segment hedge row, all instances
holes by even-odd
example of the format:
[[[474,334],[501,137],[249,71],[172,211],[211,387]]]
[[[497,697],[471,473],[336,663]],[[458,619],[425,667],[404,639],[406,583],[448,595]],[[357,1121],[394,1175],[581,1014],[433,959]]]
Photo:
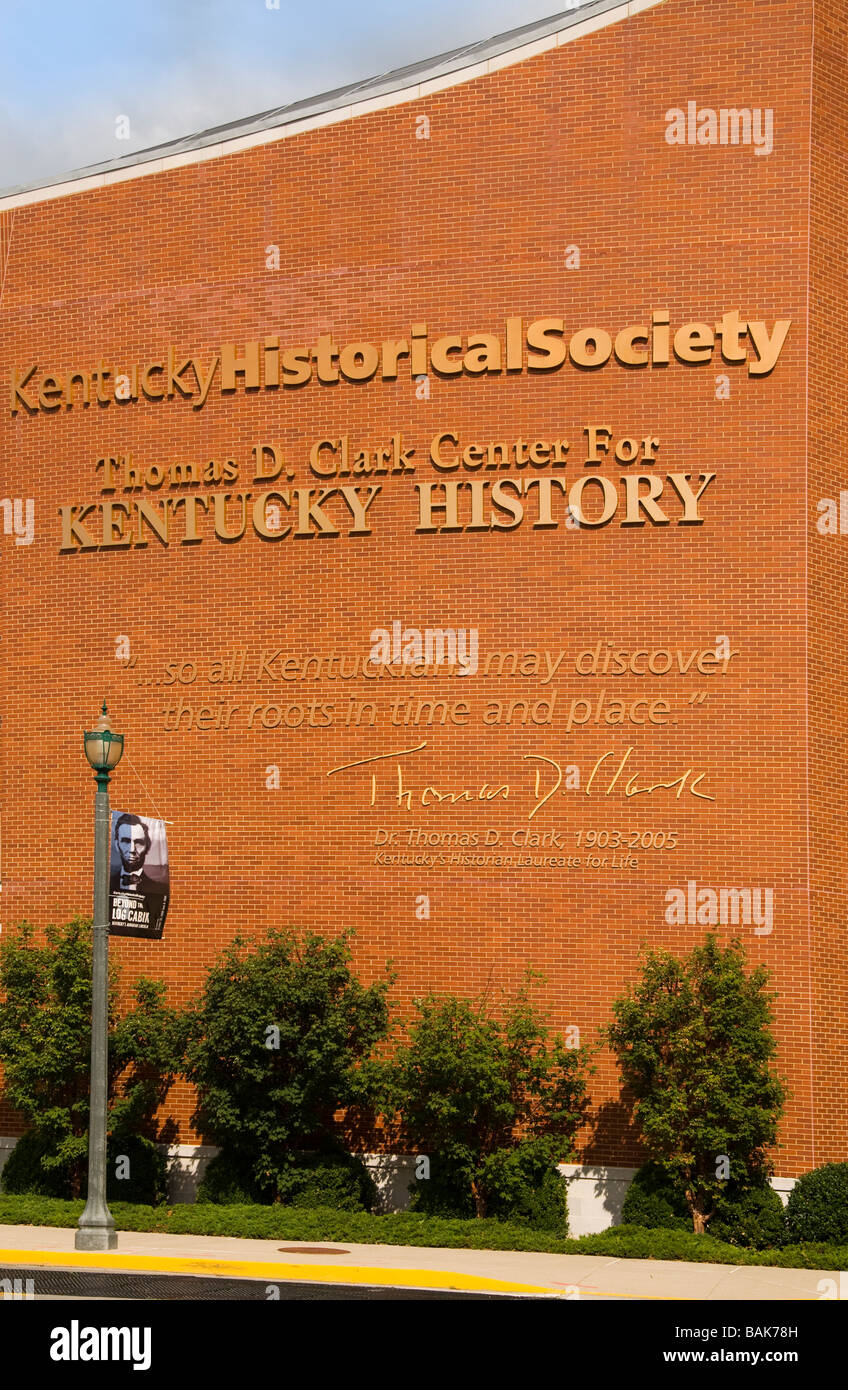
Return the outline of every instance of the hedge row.
[[[502,1250],[606,1256],[612,1258],[656,1259],[743,1266],[764,1266],[832,1271],[848,1268],[848,1246],[818,1244],[796,1245],[770,1251],[743,1250],[706,1236],[683,1231],[624,1226],[576,1239],[564,1239],[490,1218],[444,1219],[408,1212],[385,1215],[277,1206],[146,1206],[115,1202],[111,1207],[117,1230],[314,1242],[319,1241],[441,1248]],[[29,1197],[0,1196],[0,1226],[8,1224],[75,1228],[84,1202]]]

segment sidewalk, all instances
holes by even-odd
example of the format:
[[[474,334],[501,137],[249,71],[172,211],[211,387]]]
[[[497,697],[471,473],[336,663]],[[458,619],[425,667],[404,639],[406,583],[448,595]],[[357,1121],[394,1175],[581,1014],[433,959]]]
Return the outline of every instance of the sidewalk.
[[[557,1296],[564,1298],[611,1298],[665,1300],[818,1300],[820,1280],[834,1277],[834,1271],[820,1271],[551,1254],[326,1243],[311,1246],[267,1240],[119,1232],[117,1251],[103,1254],[79,1253],[74,1250],[75,1230],[32,1226],[0,1226],[0,1267],[20,1269],[47,1268],[217,1276],[276,1282],[313,1280],[318,1283]]]

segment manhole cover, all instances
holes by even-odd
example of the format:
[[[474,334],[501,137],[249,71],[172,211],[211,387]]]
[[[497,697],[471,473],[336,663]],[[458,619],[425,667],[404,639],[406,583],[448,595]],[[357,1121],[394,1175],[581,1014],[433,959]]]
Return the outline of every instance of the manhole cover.
[[[291,1247],[279,1247],[279,1253],[300,1254],[333,1255],[339,1255],[351,1253],[349,1251],[336,1247],[324,1247],[300,1245]]]

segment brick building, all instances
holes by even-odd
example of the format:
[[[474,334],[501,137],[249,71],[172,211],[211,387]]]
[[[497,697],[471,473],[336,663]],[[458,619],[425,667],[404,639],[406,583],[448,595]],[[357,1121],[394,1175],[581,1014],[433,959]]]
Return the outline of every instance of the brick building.
[[[515,986],[535,966],[554,1022],[592,1040],[647,944],[684,952],[713,925],[773,972],[781,1068],[792,1090],[775,1167],[785,1179],[846,1154],[846,762],[844,745],[846,593],[846,11],[837,0],[589,0],[540,23],[340,91],[0,197],[0,451],[3,497],[2,922],[62,920],[90,904],[89,774],[80,743],[105,694],[128,751],[112,784],[112,805],[168,821],[173,897],[162,942],[112,941],[125,978],[161,973],[174,1000],[186,999],[232,934],[291,924],[327,933],[354,926],[356,968],[368,980],[395,961],[399,1007],[427,989],[473,994]],[[583,1143],[584,1164],[631,1168],[639,1160],[609,1058],[594,1077],[595,1120]],[[188,1087],[170,1096],[184,1146],[195,1143]]]

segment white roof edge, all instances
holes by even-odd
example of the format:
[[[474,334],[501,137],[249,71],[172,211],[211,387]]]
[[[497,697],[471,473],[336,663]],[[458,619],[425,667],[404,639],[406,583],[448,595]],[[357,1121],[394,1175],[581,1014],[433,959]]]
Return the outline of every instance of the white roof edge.
[[[293,110],[312,103],[302,101],[280,111],[280,123],[222,138],[214,130],[188,139],[209,140],[192,148],[178,148],[187,142],[177,140],[153,150],[106,163],[98,172],[96,166],[32,187],[21,188],[0,196],[0,212],[26,206],[218,158],[416,100],[516,64],[600,30],[664,2],[660,0],[578,0],[573,11],[558,17],[568,21],[559,28],[550,29],[551,19],[514,30],[490,42],[495,51],[489,56],[465,63],[465,55],[477,54],[488,45],[474,44],[419,65],[419,80],[403,82],[409,68],[339,90],[339,103],[298,119]],[[512,47],[499,41],[530,34],[534,30],[548,30],[537,38],[524,37]],[[371,92],[358,101],[348,99],[356,89]],[[401,85],[381,93],[374,90],[391,83],[395,77]],[[263,118],[257,117],[237,124],[247,127]],[[446,60],[455,61],[456,66],[446,66]]]

